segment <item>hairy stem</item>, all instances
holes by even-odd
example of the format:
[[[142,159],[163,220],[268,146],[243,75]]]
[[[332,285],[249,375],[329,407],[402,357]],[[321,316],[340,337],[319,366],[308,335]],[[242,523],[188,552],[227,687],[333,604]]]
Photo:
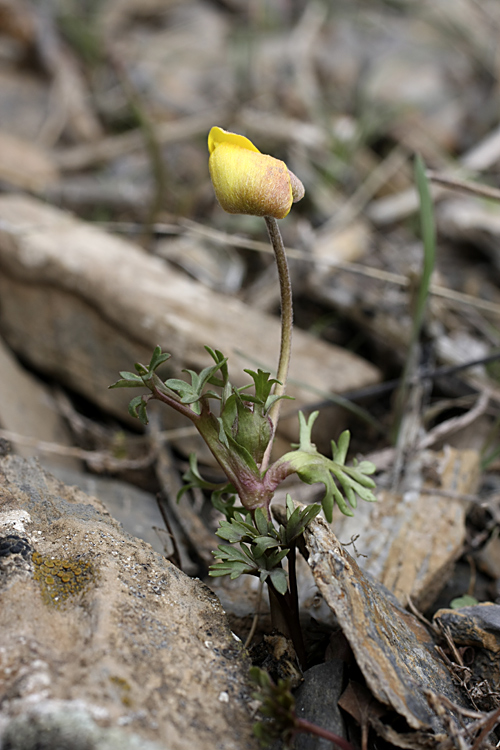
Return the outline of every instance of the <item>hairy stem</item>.
[[[282,237],[276,219],[272,217],[264,217],[275,256],[279,275],[281,310],[281,341],[279,361],[277,373],[277,379],[281,382],[275,386],[274,395],[285,395],[291,352],[293,320],[292,291],[290,276]],[[269,464],[272,444],[278,423],[282,400],[276,400],[268,413],[272,423],[272,436],[264,455],[261,467],[262,471],[266,470]]]
[[[185,416],[196,424],[199,418],[188,406],[181,403],[175,398],[163,392],[155,385],[148,385],[150,388],[154,397]]]

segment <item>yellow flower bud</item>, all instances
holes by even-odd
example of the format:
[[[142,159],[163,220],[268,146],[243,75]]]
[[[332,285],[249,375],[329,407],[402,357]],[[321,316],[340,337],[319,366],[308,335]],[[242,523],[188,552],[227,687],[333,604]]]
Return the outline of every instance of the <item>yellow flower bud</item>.
[[[293,203],[301,199],[304,194],[304,187],[298,178],[289,170],[284,162],[262,153],[244,136],[228,132],[218,127],[212,127],[208,139],[210,173],[216,196],[222,208],[229,213],[239,213],[260,216],[270,216],[277,219],[284,218],[289,212]]]

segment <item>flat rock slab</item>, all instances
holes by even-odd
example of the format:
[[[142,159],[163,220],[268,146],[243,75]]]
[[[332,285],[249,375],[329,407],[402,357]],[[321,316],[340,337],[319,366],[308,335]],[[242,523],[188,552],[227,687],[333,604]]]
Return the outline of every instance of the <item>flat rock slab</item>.
[[[390,707],[406,720],[411,728],[425,731],[432,730],[437,738],[445,736],[446,726],[443,719],[430,708],[425,692],[429,691],[439,696],[444,696],[456,706],[467,706],[465,698],[444,662],[436,654],[435,645],[424,626],[411,614],[403,609],[389,591],[361,571],[355,560],[346,552],[324,520],[317,516],[303,533],[309,555],[308,561],[321,594],[336,616],[369,688],[377,700]]]
[[[61,381],[108,411],[126,420],[131,391],[107,390],[108,385],[118,379],[118,371],[132,369],[135,361],[149,362],[154,347],[158,344],[173,355],[166,368],[166,376],[178,376],[183,368],[200,369],[213,363],[203,346],[208,345],[229,356],[231,377],[237,386],[249,382],[243,368],[257,367],[274,371],[277,365],[281,323],[277,318],[257,311],[237,299],[214,292],[128,241],[111,235],[62,211],[31,198],[17,195],[5,195],[0,198],[0,332],[14,351],[35,367]],[[377,382],[381,375],[376,368],[355,354],[321,341],[302,331],[295,330],[290,380],[306,386],[290,386],[288,393],[298,399],[292,406],[284,404],[283,411],[317,400],[319,391],[340,393]],[[173,427],[183,418],[169,410],[163,410]],[[297,420],[282,420],[283,430],[294,428]]]
[[[248,666],[239,644],[228,627],[218,599],[202,582],[188,578],[143,542],[125,534],[97,500],[64,485],[45,473],[34,460],[9,455],[0,460],[0,725],[0,744],[21,750],[31,750],[33,736],[42,738],[36,746],[95,749],[167,748],[171,750],[250,750],[256,748],[247,703],[251,690],[247,683]],[[20,727],[28,733],[21,743]]]
[[[453,564],[462,552],[465,538],[465,523],[469,502],[463,498],[476,493],[480,475],[480,456],[476,450],[458,450],[448,446],[442,452],[427,452],[426,469],[430,477],[418,491],[399,493],[381,490],[377,494],[378,503],[360,503],[352,518],[337,514],[333,523],[336,536],[345,543],[356,537],[356,551],[365,557],[360,558],[360,566],[392,591],[402,605],[406,607],[409,596],[422,611],[430,606],[446,582]]]

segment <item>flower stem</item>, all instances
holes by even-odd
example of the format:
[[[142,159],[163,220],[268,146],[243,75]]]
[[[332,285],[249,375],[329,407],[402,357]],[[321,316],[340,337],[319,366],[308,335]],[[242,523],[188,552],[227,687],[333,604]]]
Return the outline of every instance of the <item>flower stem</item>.
[[[290,276],[283,241],[276,218],[265,216],[265,220],[271,242],[275,255],[279,276],[281,308],[281,341],[279,361],[277,373],[277,379],[281,382],[275,386],[274,395],[284,395],[286,388],[291,352],[293,320],[292,291]],[[262,471],[266,470],[269,463],[273,440],[277,426],[282,402],[281,399],[274,402],[269,412],[269,416],[272,423],[272,436],[264,455],[261,467]]]

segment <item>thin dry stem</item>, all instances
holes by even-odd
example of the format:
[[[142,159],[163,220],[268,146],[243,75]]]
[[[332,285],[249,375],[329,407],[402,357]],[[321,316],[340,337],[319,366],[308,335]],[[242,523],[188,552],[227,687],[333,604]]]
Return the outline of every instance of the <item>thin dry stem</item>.
[[[333,268],[337,271],[365,276],[374,280],[404,288],[410,287],[410,279],[406,276],[357,263],[344,261],[333,258],[318,258],[297,248],[286,248],[287,257],[297,259],[320,268]],[[158,223],[154,225],[155,233],[160,234],[175,235],[183,232],[205,236],[216,242],[226,245],[267,253],[273,252],[267,243],[242,237],[217,230],[188,219],[181,219],[178,224]],[[456,291],[438,284],[430,284],[429,293],[434,296],[446,299],[456,307],[471,307],[496,316],[500,318],[500,305],[489,300],[484,300],[469,294]],[[98,224],[111,231],[122,232],[140,232],[142,225],[132,222],[103,222]],[[0,227],[6,226],[10,231],[14,231],[11,225],[2,220]]]
[[[496,188],[476,182],[464,180],[428,170],[427,171],[427,176],[429,180],[435,183],[451,189],[485,198],[493,199],[500,202],[500,190]]]
[[[298,259],[318,267],[334,268],[338,271],[360,275],[382,282],[405,288],[410,287],[410,279],[406,276],[356,263],[324,258],[319,259],[299,249],[293,248],[286,248],[287,257]],[[260,252],[272,252],[266,243],[240,237],[219,231],[190,220],[184,220],[180,223],[190,233],[202,234],[217,242]],[[500,317],[500,305],[490,301],[481,299],[431,282],[429,294],[446,299],[458,307],[469,306]],[[162,232],[162,225],[156,225],[155,231]],[[167,233],[172,233],[171,225],[166,225]]]
[[[110,453],[106,451],[91,451],[72,446],[69,446],[43,440],[29,436],[23,435],[13,431],[0,429],[0,438],[21,446],[32,447],[42,453],[48,453],[80,459],[85,461],[95,467],[99,466],[110,471],[116,471],[126,469],[139,469],[144,468],[152,464],[156,457],[156,452],[152,449],[145,455],[137,459],[118,459]]]

